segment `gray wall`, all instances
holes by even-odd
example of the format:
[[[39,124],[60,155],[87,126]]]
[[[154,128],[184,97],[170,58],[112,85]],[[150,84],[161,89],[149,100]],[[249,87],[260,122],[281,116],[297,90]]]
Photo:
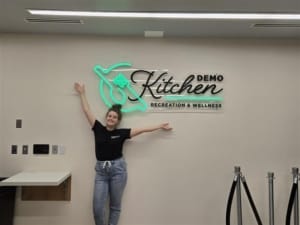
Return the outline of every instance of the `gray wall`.
[[[122,127],[138,127],[169,121],[174,128],[171,133],[159,132],[143,135],[130,140],[125,146],[125,156],[128,163],[129,179],[124,196],[123,209],[120,225],[165,225],[169,224],[188,225],[204,224],[209,225],[224,225],[226,203],[235,165],[241,166],[264,222],[267,223],[268,213],[267,171],[275,171],[275,219],[278,224],[283,223],[291,184],[291,168],[300,164],[299,141],[299,72],[300,40],[169,39],[109,38],[86,36],[76,36],[20,35],[8,34],[1,37],[2,61],[2,99],[1,148],[0,157],[5,175],[11,175],[19,171],[38,170],[46,171],[67,170],[72,171],[72,202],[23,202],[18,195],[16,214],[16,225],[82,225],[93,224],[92,211],[92,196],[95,158],[94,151],[93,135],[80,107],[79,99],[73,89],[73,82],[78,81],[86,83],[88,99],[93,110],[99,119],[103,121],[106,109],[98,94],[98,79],[92,71],[94,64],[110,65],[118,61],[131,61],[136,68],[167,68],[178,80],[190,73],[205,72],[218,72],[224,74],[224,109],[218,113],[142,113],[125,116]],[[33,156],[31,152],[33,143],[46,143],[63,145],[66,149],[65,155]],[[30,145],[30,155],[10,155],[10,144]],[[244,218],[246,224],[256,224],[247,203],[244,203]],[[23,129],[14,128],[17,118],[23,119]]]
[[[3,122],[2,110],[3,102],[3,85],[2,79],[4,75],[3,74],[3,51],[2,49],[3,45],[3,41],[1,35],[0,38],[0,123],[2,126]],[[0,177],[4,175],[3,168],[3,159],[1,152],[0,155]],[[0,143],[1,149],[3,145],[2,144],[3,129],[0,129]]]

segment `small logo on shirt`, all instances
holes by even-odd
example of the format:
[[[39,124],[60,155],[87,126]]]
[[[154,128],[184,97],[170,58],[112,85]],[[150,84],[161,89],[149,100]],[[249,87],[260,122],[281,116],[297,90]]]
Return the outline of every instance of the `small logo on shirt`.
[[[120,138],[120,135],[115,135],[117,136],[111,136],[111,139],[115,139]]]

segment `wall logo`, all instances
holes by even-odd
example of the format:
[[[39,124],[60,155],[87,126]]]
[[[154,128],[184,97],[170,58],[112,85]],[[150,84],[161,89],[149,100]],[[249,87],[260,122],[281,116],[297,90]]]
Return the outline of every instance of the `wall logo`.
[[[213,111],[222,109],[223,99],[223,87],[224,76],[220,74],[191,74],[186,76],[183,80],[177,81],[169,74],[167,70],[151,70],[135,69],[131,68],[131,64],[127,62],[122,62],[111,65],[107,69],[97,64],[94,68],[94,71],[100,79],[99,84],[99,89],[100,95],[105,104],[110,107],[114,104],[121,104],[123,112],[143,111],[156,112],[190,112]]]
[[[114,104],[121,104],[122,106],[127,105],[127,101],[129,100],[129,96],[133,96],[139,103],[139,104],[127,107],[122,107],[122,112],[141,111],[145,111],[147,108],[147,104],[137,93],[132,87],[129,81],[123,73],[118,73],[117,76],[111,78],[112,80],[108,79],[109,75],[113,75],[111,73],[117,69],[122,68],[131,67],[131,64],[124,62],[125,63],[120,63],[112,65],[108,68],[104,68],[99,65],[94,66],[94,71],[100,78],[99,87],[100,95],[106,105],[110,107]],[[107,92],[105,92],[105,88],[108,88]]]

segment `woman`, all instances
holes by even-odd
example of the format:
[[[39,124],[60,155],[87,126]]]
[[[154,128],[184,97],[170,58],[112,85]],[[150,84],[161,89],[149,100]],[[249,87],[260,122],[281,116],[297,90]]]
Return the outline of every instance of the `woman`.
[[[167,122],[159,125],[151,127],[135,129],[118,129],[117,127],[122,118],[121,109],[121,105],[115,105],[109,109],[106,115],[106,125],[104,126],[97,120],[91,111],[85,94],[85,86],[76,82],[74,86],[80,97],[82,108],[91,126],[95,136],[95,147],[97,162],[95,167],[96,173],[94,190],[93,205],[94,217],[96,225],[105,225],[105,210],[106,202],[109,198],[109,225],[117,225],[120,216],[122,195],[127,181],[127,176],[126,163],[123,157],[123,144],[125,140],[146,132],[150,132],[162,129],[168,131],[172,129]]]

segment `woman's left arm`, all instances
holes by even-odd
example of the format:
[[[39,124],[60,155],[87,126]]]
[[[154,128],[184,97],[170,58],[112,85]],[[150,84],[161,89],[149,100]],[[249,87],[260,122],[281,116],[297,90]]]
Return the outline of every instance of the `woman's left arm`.
[[[152,132],[158,130],[162,130],[169,131],[173,129],[169,126],[169,123],[163,123],[155,126],[142,128],[135,128],[131,129],[130,136],[131,138],[138,135],[143,134],[141,133]]]

